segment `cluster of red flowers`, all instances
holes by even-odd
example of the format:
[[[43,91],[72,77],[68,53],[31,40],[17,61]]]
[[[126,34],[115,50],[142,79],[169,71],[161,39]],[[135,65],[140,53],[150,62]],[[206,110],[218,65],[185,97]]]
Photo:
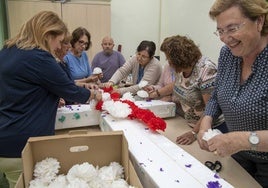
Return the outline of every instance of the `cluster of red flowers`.
[[[166,127],[166,123],[162,118],[155,116],[155,114],[149,110],[147,109],[142,109],[137,106],[134,102],[127,100],[120,100],[120,94],[115,92],[113,92],[113,88],[111,87],[109,88],[105,88],[104,91],[110,93],[111,99],[115,101],[119,101],[119,100],[123,103],[125,103],[129,105],[132,110],[131,114],[128,115],[128,118],[133,119],[138,119],[145,123],[150,129],[156,131],[156,130],[160,130],[165,131]],[[101,111],[102,109],[103,101],[99,101],[96,106],[96,109]]]

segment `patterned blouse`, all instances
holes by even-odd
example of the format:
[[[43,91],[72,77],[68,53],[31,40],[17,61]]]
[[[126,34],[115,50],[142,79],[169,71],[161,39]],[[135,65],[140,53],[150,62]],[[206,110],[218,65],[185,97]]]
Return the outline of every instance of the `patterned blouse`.
[[[220,52],[218,74],[216,80],[216,88],[206,108],[205,114],[216,118],[219,114],[223,113],[229,131],[243,131],[266,130],[268,129],[268,46],[258,55],[252,67],[252,73],[244,83],[240,84],[241,66],[242,58],[233,56],[230,50],[225,45]],[[247,151],[251,156],[263,159],[268,160],[268,152],[261,152]]]
[[[185,78],[182,72],[176,74],[176,78],[175,85],[173,91],[173,101],[176,103],[180,103],[184,114],[185,118],[190,125],[194,126],[197,122],[203,115],[205,108],[205,103],[203,99],[202,95],[207,93],[210,94],[214,89],[214,83],[217,72],[217,65],[206,57],[202,57],[195,65],[193,69],[192,73],[189,77]],[[214,122],[214,126],[220,125],[224,120],[223,115]]]

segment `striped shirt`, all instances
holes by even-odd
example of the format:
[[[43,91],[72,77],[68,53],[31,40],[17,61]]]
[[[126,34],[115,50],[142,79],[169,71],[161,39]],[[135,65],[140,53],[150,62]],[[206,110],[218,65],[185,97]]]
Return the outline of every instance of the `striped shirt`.
[[[190,76],[186,78],[184,77],[182,72],[176,74],[176,78],[175,85],[173,91],[173,102],[180,103],[186,119],[190,125],[194,126],[197,122],[203,115],[205,108],[205,103],[203,99],[203,94],[211,94],[214,89],[214,83],[217,72],[217,65],[206,57],[202,57],[195,65],[192,72]],[[224,120],[223,115],[214,122],[214,127],[221,124]]]

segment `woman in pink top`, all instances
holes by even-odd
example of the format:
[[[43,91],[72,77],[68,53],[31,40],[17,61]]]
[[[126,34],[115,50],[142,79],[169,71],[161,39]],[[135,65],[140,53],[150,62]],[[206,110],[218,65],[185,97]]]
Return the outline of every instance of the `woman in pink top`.
[[[149,94],[149,98],[154,99],[158,99],[160,100],[169,102],[172,101],[172,95],[175,79],[175,72],[173,68],[168,64],[165,64],[163,71],[157,85],[148,86],[144,88]]]

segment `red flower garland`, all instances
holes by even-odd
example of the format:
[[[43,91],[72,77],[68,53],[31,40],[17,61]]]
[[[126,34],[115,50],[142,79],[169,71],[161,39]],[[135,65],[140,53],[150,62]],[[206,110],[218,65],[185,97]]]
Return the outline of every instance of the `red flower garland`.
[[[166,123],[163,119],[156,116],[155,115],[154,113],[147,109],[142,109],[137,106],[134,102],[127,100],[120,100],[120,94],[115,92],[113,92],[113,88],[111,87],[109,88],[104,88],[104,92],[106,92],[110,93],[111,97],[112,100],[117,101],[119,100],[123,103],[125,103],[129,105],[132,110],[131,114],[128,115],[128,118],[133,119],[138,119],[142,121],[152,130],[157,131],[155,130],[160,130],[165,131],[166,127]],[[100,111],[104,109],[102,109],[103,101],[99,101],[95,108]]]

